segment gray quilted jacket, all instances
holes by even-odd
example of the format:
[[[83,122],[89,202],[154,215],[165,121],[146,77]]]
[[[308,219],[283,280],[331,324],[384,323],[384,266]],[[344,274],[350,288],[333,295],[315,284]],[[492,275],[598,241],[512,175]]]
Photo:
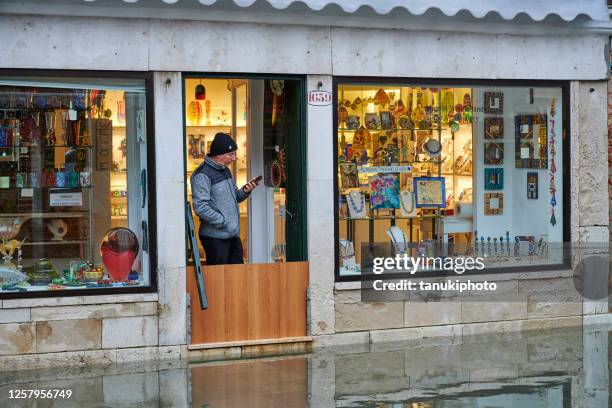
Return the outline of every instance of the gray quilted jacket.
[[[199,232],[201,236],[224,239],[239,237],[240,233],[240,222],[238,204],[250,195],[237,188],[230,172],[225,166],[216,163],[206,156],[204,161],[193,173],[191,177],[192,203],[195,212],[199,217],[201,221]]]

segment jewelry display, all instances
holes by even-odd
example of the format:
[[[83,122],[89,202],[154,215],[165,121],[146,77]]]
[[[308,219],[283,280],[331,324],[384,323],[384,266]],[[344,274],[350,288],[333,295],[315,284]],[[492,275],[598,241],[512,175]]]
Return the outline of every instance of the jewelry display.
[[[359,192],[351,191],[350,193],[346,194],[349,211],[351,218],[366,218],[365,203],[365,196]]]
[[[554,97],[551,102],[550,113],[550,153],[551,157],[550,176],[550,184],[549,189],[551,198],[550,199],[551,216],[550,220],[550,224],[554,226],[556,225],[555,208],[557,204],[556,199],[556,190],[555,175],[557,170],[556,165],[556,145],[555,122],[554,117],[556,113],[556,107],[555,109],[556,100]]]
[[[414,194],[410,191],[401,191],[400,194],[401,216],[406,217],[411,217],[416,216],[416,209],[414,203]]]
[[[397,226],[391,226],[387,231],[387,233],[390,238],[395,250],[399,254],[405,254],[408,248],[408,241],[406,236],[404,232]]]
[[[435,248],[440,240],[454,243],[447,255],[458,256],[458,248],[468,247],[467,253],[490,257],[493,262],[511,261],[514,254],[509,231],[504,231],[514,219],[504,216],[504,198],[507,214],[516,214],[526,205],[525,210],[549,209],[548,226],[556,224],[557,209],[555,178],[556,174],[555,143],[555,101],[539,114],[538,106],[526,106],[519,89],[445,88],[418,87],[390,85],[381,87],[358,84],[339,84],[337,144],[338,158],[337,176],[343,211],[351,217],[341,216],[339,237],[361,247],[362,243],[372,243],[385,230],[398,253],[405,250],[408,244],[419,242],[422,236],[431,237]],[[550,170],[550,192],[547,198],[539,195],[539,173],[529,169]],[[559,228],[540,231],[537,223],[527,223],[536,238],[541,232],[557,235]],[[542,253],[545,243],[536,239],[535,252]],[[353,222],[353,218],[365,218],[368,222]],[[391,175],[397,179],[397,190],[395,180],[385,179]],[[394,167],[407,167],[401,172]],[[355,166],[358,181],[354,182]],[[392,224],[400,229],[388,229]],[[511,196],[504,197],[505,189]],[[551,162],[550,169],[543,165]]]
[[[359,274],[361,269],[360,266],[356,262],[356,256],[353,242],[346,240],[339,240],[339,247],[341,262],[340,268],[344,274]]]

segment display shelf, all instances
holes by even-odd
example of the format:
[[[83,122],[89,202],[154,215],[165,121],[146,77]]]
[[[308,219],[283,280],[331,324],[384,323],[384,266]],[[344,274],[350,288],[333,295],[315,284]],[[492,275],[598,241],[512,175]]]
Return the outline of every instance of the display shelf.
[[[226,128],[230,128],[233,126],[230,124],[220,124],[216,125],[189,125],[185,127],[190,128],[219,128],[221,127]],[[236,126],[238,127],[236,128],[242,128],[240,127]]]
[[[449,130],[446,128],[422,128],[424,129],[416,128],[390,128],[386,129],[380,128],[364,128],[367,130],[371,132],[382,131],[391,131],[395,132],[400,131],[432,131]],[[338,127],[338,132],[354,132],[359,129],[339,128]]]
[[[15,190],[21,190],[42,189],[46,188],[46,189],[69,190],[88,189],[92,189],[95,187],[92,185],[88,186],[66,187],[48,186],[44,186],[40,185],[42,186],[36,186],[16,187],[0,188],[0,191]],[[74,191],[77,192],[79,191]]]
[[[20,145],[15,145],[11,147],[3,147],[6,148],[20,148],[24,147],[29,148],[84,148],[91,149],[94,147],[91,145],[69,145],[51,144],[47,145],[27,144],[18,144]]]
[[[63,240],[59,241],[44,241],[30,242],[26,242],[21,245],[25,246],[48,245],[62,245],[81,244],[85,244],[89,242],[89,240]]]
[[[82,218],[88,216],[88,212],[24,212],[22,213],[4,213],[0,214],[0,218]]]
[[[376,162],[369,159],[367,163],[357,163],[349,161],[339,161],[339,164],[354,163],[358,166],[386,167],[391,167],[403,165],[428,164],[439,164],[440,160],[413,161],[400,161],[390,165],[384,164],[376,164]]]
[[[422,215],[420,216],[409,217],[399,216],[387,216],[365,217],[339,217],[339,220],[343,220],[347,221],[356,220],[372,221],[381,220],[387,220],[408,219],[406,220],[413,219],[419,220],[422,219],[427,219],[444,218],[439,215]]]
[[[467,173],[449,172],[441,172],[441,175],[446,176],[457,176],[468,177],[472,177],[473,175],[473,173]]]

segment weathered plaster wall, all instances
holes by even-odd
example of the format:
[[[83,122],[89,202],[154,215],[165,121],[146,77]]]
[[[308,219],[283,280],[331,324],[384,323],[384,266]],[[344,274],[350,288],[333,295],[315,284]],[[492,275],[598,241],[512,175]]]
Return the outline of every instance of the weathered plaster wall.
[[[158,277],[159,295],[159,345],[172,345],[185,344],[187,337],[186,268],[185,249],[185,188],[184,171],[182,163],[184,153],[183,147],[182,86],[181,74],[177,72],[159,72],[154,74],[155,145],[157,234]]]
[[[476,34],[450,32],[354,29],[334,27],[288,26],[242,23],[144,19],[67,18],[50,16],[2,15],[0,19],[0,36],[5,40],[0,68],[43,68],[164,71],[243,72],[343,75],[456,78],[584,79],[601,80],[606,79],[607,67],[604,52],[607,37],[594,35],[576,36],[532,36]],[[563,64],[559,63],[559,55],[563,55]]]

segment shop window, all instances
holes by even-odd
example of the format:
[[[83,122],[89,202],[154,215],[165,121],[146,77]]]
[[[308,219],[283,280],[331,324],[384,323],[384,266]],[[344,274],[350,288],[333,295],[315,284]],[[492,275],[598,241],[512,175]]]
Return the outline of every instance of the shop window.
[[[336,140],[337,152],[337,273],[339,277],[359,276],[367,272],[361,261],[379,244],[387,245],[391,254],[424,255],[438,258],[472,256],[485,258],[486,268],[550,266],[563,263],[564,220],[563,182],[562,97],[562,87],[437,86],[433,85],[338,83]],[[430,268],[417,271],[439,274],[441,269]]]
[[[112,79],[33,77],[16,77],[2,76],[0,81],[0,245],[3,261],[0,265],[0,294],[38,293],[93,294],[100,290],[126,290],[151,287],[149,248],[147,176],[147,114],[145,79],[116,78]]]
[[[299,165],[303,154],[302,105],[302,84],[301,80],[283,79],[212,78],[190,77],[184,79],[185,115],[185,143],[187,199],[191,204],[195,235],[199,235],[198,248],[201,260],[208,262],[202,243],[202,231],[210,231],[196,212],[192,188],[192,176],[204,163],[206,156],[210,157],[212,141],[218,133],[227,134],[236,142],[236,158],[227,166],[237,187],[241,188],[249,181],[262,176],[258,186],[245,201],[238,202],[239,236],[242,248],[243,262],[261,263],[297,261],[306,259],[305,240],[305,200],[304,167]],[[220,203],[212,202],[212,207],[227,217],[232,208],[219,208]],[[223,238],[236,235],[233,231],[223,231]]]

